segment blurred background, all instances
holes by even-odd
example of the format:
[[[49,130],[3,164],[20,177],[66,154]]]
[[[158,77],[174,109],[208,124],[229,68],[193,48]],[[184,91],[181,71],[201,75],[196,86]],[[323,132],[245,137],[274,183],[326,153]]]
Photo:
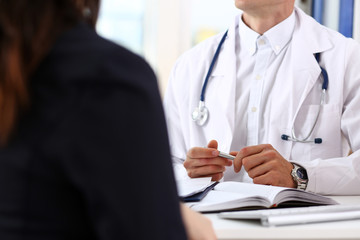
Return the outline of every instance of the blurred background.
[[[234,0],[112,0],[102,0],[97,29],[99,34],[126,47],[144,57],[150,64],[157,75],[161,94],[165,91],[170,71],[176,60],[182,53],[201,41],[213,35],[226,30],[236,15],[241,12],[234,6]],[[312,16],[321,23],[340,32],[348,37],[352,37],[360,42],[360,0],[296,0],[296,5]]]

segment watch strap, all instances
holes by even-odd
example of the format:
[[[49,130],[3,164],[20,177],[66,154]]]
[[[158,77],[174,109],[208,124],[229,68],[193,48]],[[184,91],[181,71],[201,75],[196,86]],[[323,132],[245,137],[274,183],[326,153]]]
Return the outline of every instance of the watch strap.
[[[303,179],[299,177],[297,173],[298,169],[302,168],[305,172],[306,170],[304,168],[294,163],[292,163],[293,167],[292,172],[291,170],[291,175],[294,181],[297,185],[297,189],[304,190],[306,190],[307,185],[308,181],[308,179]]]

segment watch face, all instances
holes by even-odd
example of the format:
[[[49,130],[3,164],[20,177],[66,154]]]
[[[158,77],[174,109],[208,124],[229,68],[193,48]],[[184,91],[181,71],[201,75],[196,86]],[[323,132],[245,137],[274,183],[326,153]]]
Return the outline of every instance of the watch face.
[[[301,179],[307,180],[308,178],[306,170],[302,168],[298,168],[296,172],[298,177]]]

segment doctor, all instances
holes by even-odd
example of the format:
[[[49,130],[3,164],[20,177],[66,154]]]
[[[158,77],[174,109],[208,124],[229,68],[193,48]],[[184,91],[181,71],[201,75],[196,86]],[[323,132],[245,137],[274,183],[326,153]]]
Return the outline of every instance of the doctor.
[[[347,39],[340,34],[323,26],[294,6],[294,0],[235,0],[236,7],[242,10],[242,14],[237,17],[226,33],[222,33],[206,40],[181,56],[174,67],[170,79],[164,102],[175,169],[178,178],[183,174],[193,178],[209,176],[214,180],[228,180],[297,188],[323,194],[360,194],[360,45],[352,39]],[[233,161],[219,156],[219,151],[237,156]]]

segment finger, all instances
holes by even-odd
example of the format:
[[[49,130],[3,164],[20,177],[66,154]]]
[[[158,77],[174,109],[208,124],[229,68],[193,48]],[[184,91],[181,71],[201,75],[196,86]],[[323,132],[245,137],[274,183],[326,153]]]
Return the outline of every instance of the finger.
[[[225,167],[216,165],[207,165],[201,167],[189,169],[187,172],[189,177],[192,178],[196,178],[200,177],[211,176],[215,174],[222,173],[225,171]]]
[[[256,184],[272,185],[273,186],[286,187],[293,188],[295,187],[295,183],[292,178],[291,175],[285,175],[278,171],[271,170],[266,173],[253,179],[253,182]]]
[[[255,184],[270,185],[271,185],[271,182],[269,176],[268,177],[266,173],[265,175],[262,175],[257,177],[253,179],[253,183]]]
[[[217,150],[211,149],[213,148],[209,148],[193,147],[195,148],[191,148],[187,153],[187,157],[190,158],[213,158],[218,156],[219,155],[219,151]]]
[[[256,154],[256,155],[249,156],[242,159],[242,165],[247,172],[251,171],[252,169],[257,167],[265,162],[264,156],[260,154]]]
[[[268,163],[266,163],[257,166],[248,171],[247,172],[249,176],[249,177],[253,179],[266,174],[267,173],[272,170],[272,164]],[[245,170],[247,169],[244,166]]]
[[[242,163],[244,167],[247,172],[251,171],[252,169],[269,162],[274,160],[282,158],[275,149],[264,149],[262,152],[246,157],[242,159]]]
[[[211,181],[218,181],[222,179],[224,175],[224,173],[215,173],[217,174],[206,175],[201,177],[212,177]]]
[[[228,159],[220,157],[216,157],[214,158],[207,158],[187,159],[184,163],[185,168],[194,168],[209,165],[229,166],[233,165],[232,164],[232,161]]]
[[[272,146],[268,144],[260,144],[262,145],[257,145],[244,147],[244,148],[240,150],[238,154],[241,157],[239,158],[244,158],[252,155],[257,154],[270,147]]]
[[[253,179],[253,183],[258,184],[268,185],[284,187],[292,187],[288,185],[285,180],[279,172],[274,171],[270,171],[265,174],[257,177]],[[293,185],[293,183],[290,184]]]
[[[216,140],[211,140],[208,144],[208,148],[218,149],[216,148],[218,148],[218,144]]]
[[[260,144],[262,145],[249,146],[242,149],[239,152],[236,159],[234,161],[235,171],[240,171],[239,165],[240,166],[244,166],[246,171],[249,171],[250,169],[259,165],[266,161],[273,159],[278,154],[276,150],[269,144]]]
[[[218,181],[222,179],[224,175],[224,173],[216,173],[218,174],[214,174],[212,177],[212,181]]]
[[[246,158],[255,154],[261,153],[264,149],[264,145],[254,145],[256,146],[251,146],[245,147],[239,151],[234,160],[234,170],[235,172],[239,172],[240,171],[242,166],[244,166],[244,164],[243,159]]]
[[[232,151],[228,154],[235,156],[238,154],[238,151]]]
[[[241,170],[242,166],[242,162],[239,156],[238,158],[237,156],[239,152],[237,151],[232,151],[228,154],[235,156],[236,156],[234,160],[233,159],[234,169],[235,172],[239,172]]]

